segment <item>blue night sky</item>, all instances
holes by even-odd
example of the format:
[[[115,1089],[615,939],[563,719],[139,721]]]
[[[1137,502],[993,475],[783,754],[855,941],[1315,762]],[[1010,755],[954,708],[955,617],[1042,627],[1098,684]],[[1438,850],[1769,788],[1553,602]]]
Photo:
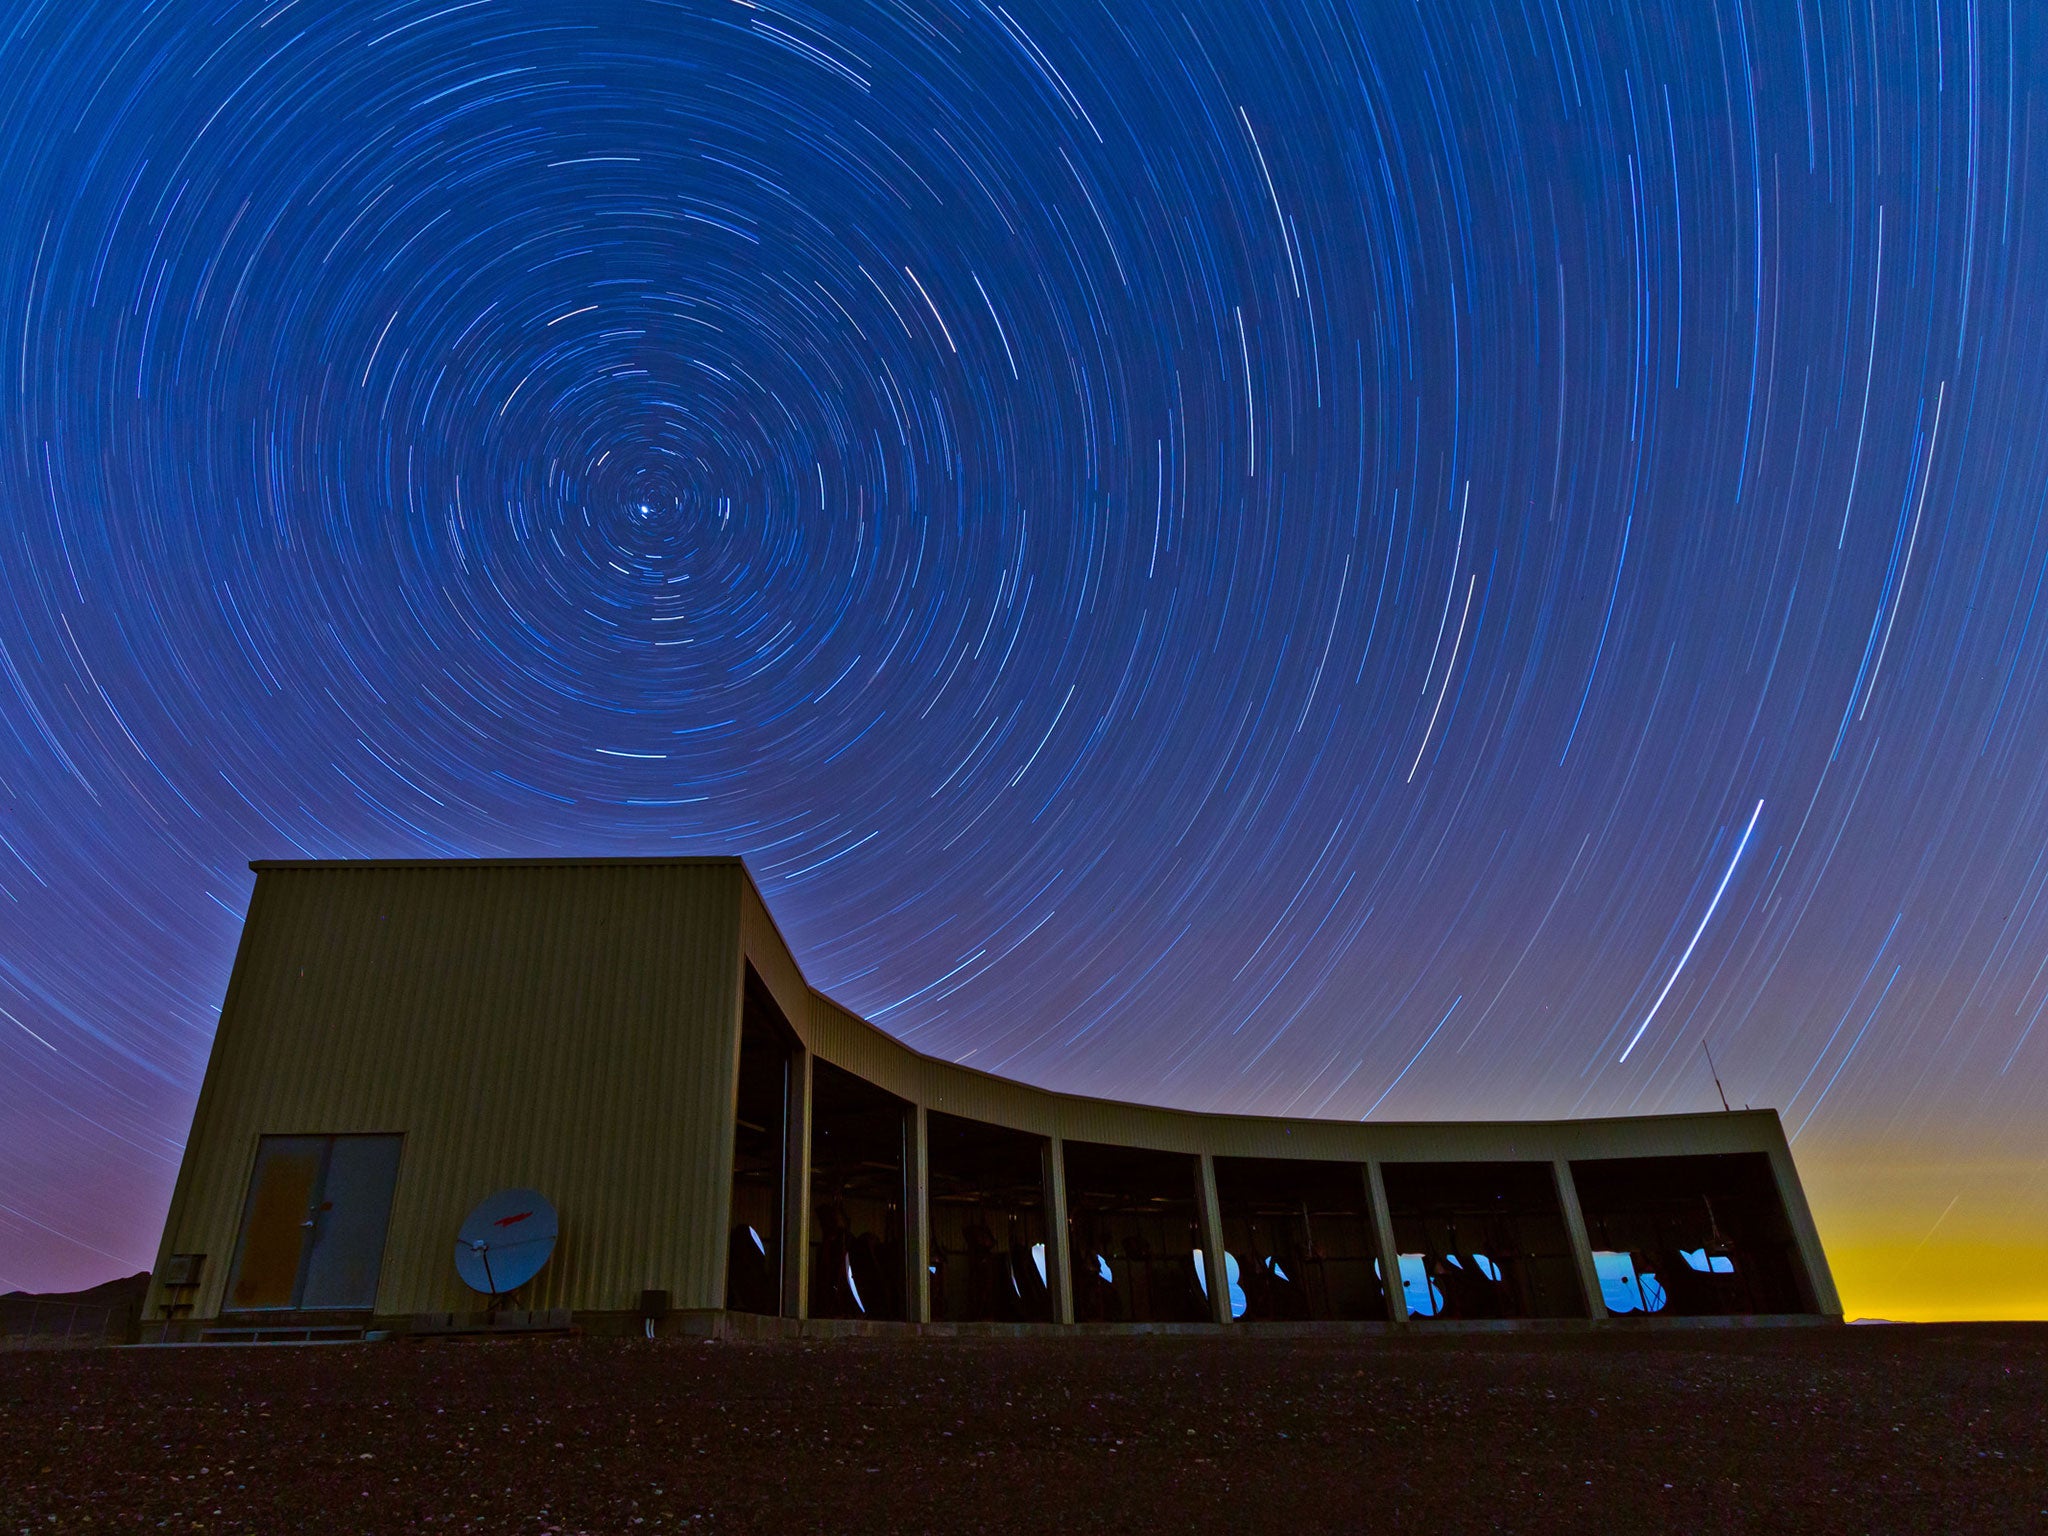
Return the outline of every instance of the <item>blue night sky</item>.
[[[1057,1087],[1198,1107],[1371,1118],[1601,1114],[1717,1108],[1704,1039],[1734,1100],[1781,1108],[1853,1314],[2048,1311],[2048,1043],[2048,303],[2048,57],[2039,10],[2007,0],[1203,4],[877,3],[14,3],[0,31],[0,1182],[0,1288],[83,1285],[151,1262],[258,856],[744,853],[815,983],[922,1050]]]

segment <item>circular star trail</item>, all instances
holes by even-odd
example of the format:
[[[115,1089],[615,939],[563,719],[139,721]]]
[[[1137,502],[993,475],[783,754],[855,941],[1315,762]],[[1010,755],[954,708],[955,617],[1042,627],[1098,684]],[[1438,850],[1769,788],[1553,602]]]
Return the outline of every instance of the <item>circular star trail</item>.
[[[1779,1106],[1818,1192],[1881,1145],[1904,1150],[1890,1195],[1919,1235],[1974,1159],[2005,1157],[2040,1208],[2048,1029],[2044,366],[2041,35],[2023,7],[1452,5],[617,4],[26,5],[5,22],[0,140],[0,932],[0,1284],[80,1282],[148,1262],[258,857],[741,852],[818,985],[922,1050],[1055,1086],[1191,1106],[1373,1118],[1645,1112],[1715,1107],[1703,1040],[1737,1100]],[[1831,1236],[1852,1228],[1869,1190],[1821,1209]]]

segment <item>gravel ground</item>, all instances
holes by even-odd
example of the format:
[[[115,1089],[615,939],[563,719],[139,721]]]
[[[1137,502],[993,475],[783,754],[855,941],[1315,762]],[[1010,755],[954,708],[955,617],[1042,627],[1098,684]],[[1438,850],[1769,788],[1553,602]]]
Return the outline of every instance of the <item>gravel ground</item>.
[[[340,1346],[20,1352],[0,1355],[0,1533],[62,1531],[638,1533],[680,1531],[1432,1531],[2048,1531],[2048,1324],[1301,1341],[1194,1338],[658,1343],[568,1339]]]

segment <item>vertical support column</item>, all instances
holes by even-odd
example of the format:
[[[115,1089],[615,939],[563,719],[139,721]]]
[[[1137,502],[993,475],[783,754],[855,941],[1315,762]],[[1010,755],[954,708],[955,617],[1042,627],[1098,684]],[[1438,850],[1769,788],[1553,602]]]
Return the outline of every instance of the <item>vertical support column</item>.
[[[780,1315],[803,1320],[808,1314],[812,1078],[813,1059],[810,1050],[799,1047],[790,1052],[786,1077],[781,1298]]]
[[[1553,1160],[1554,1177],[1559,1201],[1587,1316],[1596,1321],[1606,1320],[1609,1315],[1605,1306],[1581,1206],[1567,1158],[1559,1157]]]
[[[1798,1278],[1803,1300],[1819,1315],[1841,1318],[1844,1311],[1788,1146],[1782,1140],[1768,1152],[1774,1181],[1799,1258]]]
[[[931,1319],[929,1185],[929,1165],[926,1106],[914,1103],[905,1112],[904,1181],[903,1213],[905,1240],[906,1281],[905,1295],[906,1321],[927,1324]]]
[[[1047,1279],[1051,1295],[1055,1323],[1072,1325],[1075,1320],[1066,1188],[1064,1173],[1063,1138],[1055,1133],[1049,1138],[1044,1154],[1044,1204],[1046,1212]]]
[[[1363,1174],[1371,1215],[1371,1225],[1390,1322],[1404,1327],[1410,1320],[1400,1269],[1398,1248],[1395,1237],[1380,1162],[1375,1158],[1364,1165]]]
[[[1232,1322],[1227,1262],[1213,1156],[1205,1151],[1198,1156],[1197,1187],[1198,1209],[1211,1320],[1221,1325]]]

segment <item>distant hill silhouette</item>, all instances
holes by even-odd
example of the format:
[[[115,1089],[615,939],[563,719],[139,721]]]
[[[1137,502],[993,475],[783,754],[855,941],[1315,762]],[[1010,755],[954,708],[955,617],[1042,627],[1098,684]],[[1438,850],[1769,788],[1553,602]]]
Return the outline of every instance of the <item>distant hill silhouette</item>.
[[[127,1338],[142,1306],[150,1275],[146,1271],[73,1292],[51,1293],[8,1292],[0,1295],[0,1337],[91,1340]]]

